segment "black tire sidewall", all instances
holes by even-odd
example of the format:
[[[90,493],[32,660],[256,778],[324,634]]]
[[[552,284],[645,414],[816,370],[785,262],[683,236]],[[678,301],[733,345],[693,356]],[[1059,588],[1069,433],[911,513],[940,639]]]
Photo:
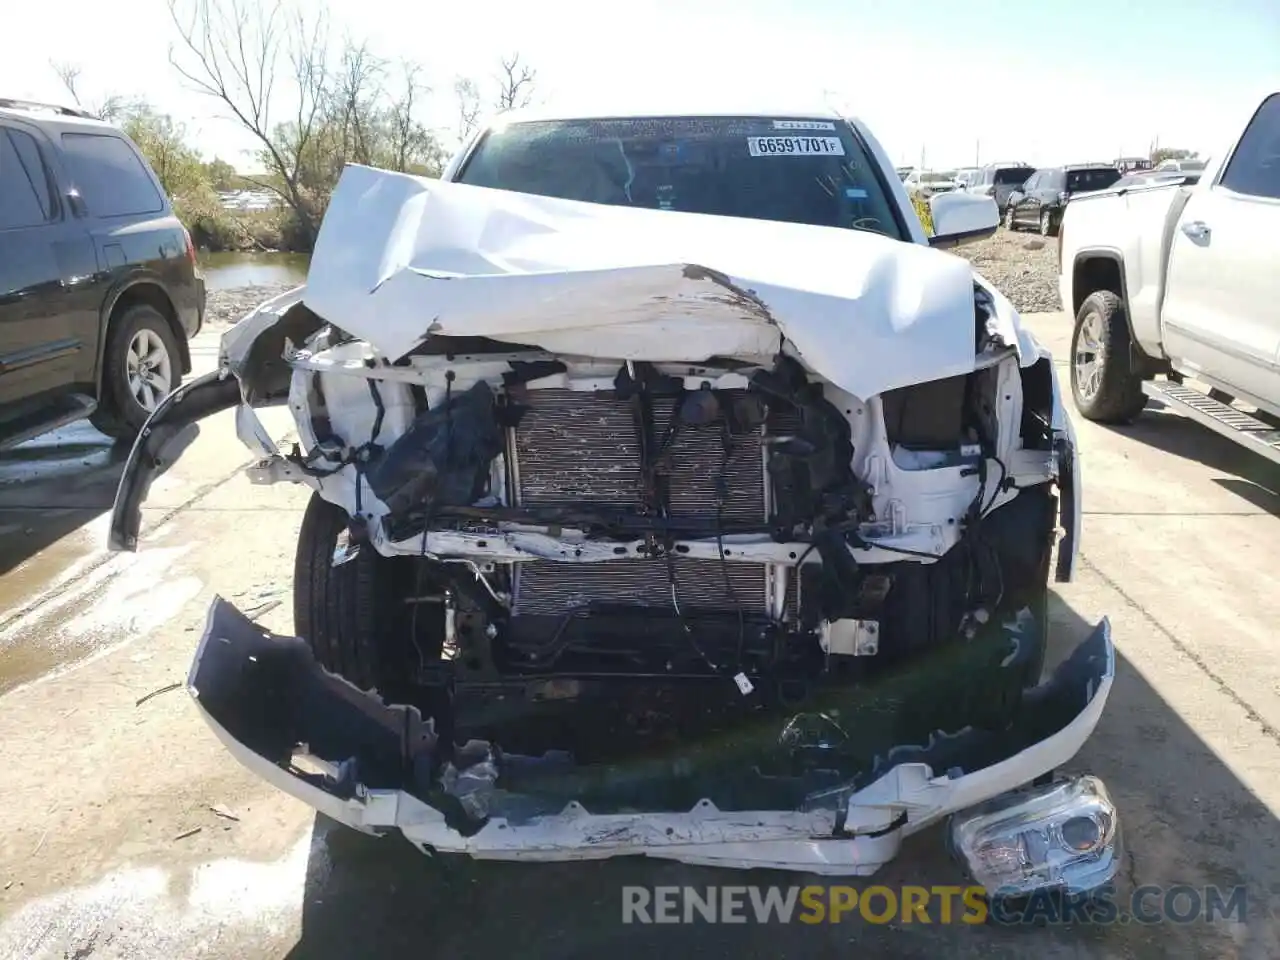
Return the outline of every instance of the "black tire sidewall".
[[[382,682],[380,638],[388,626],[395,605],[391,561],[377,553],[371,545],[362,545],[355,556],[335,567],[332,559],[339,535],[350,523],[346,511],[313,492],[303,517],[296,546],[293,591],[295,633],[308,643],[320,665],[365,690],[376,688]]]
[[[181,381],[181,357],[177,341],[167,319],[155,308],[146,304],[137,304],[128,308],[110,326],[104,354],[101,395],[106,404],[102,419],[130,435],[137,435],[150,415],[137,401],[129,388],[126,356],[129,344],[139,330],[148,329],[158,336],[168,352],[172,371],[170,390],[176,389]]]
[[[1129,423],[1137,416],[1146,404],[1140,381],[1130,368],[1129,355],[1131,344],[1127,325],[1122,315],[1123,306],[1118,297],[1108,292],[1097,292],[1086,298],[1077,314],[1070,343],[1069,367],[1072,398],[1077,410],[1088,420],[1106,423]],[[1103,347],[1102,370],[1098,392],[1088,401],[1080,394],[1076,356],[1078,346],[1085,320],[1094,313],[1099,317]]]
[[[1040,220],[1040,231],[1041,235],[1046,237],[1052,235],[1052,215],[1050,211],[1043,211]]]
[[[1079,377],[1076,358],[1078,346],[1085,320],[1094,311],[1085,312],[1090,305],[1088,298],[1081,307],[1074,324],[1069,350],[1069,378],[1073,402],[1079,411],[1088,418],[1093,403],[1082,400],[1079,387]]]

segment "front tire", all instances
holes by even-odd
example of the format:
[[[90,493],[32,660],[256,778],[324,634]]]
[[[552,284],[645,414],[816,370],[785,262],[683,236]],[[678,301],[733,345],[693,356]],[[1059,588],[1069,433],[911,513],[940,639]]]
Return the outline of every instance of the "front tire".
[[[1017,228],[1015,220],[1015,212],[1013,204],[1009,204],[1005,210],[1004,224],[1006,229],[1010,232],[1015,232]]]
[[[1142,377],[1134,370],[1131,338],[1125,316],[1123,301],[1112,291],[1098,291],[1086,297],[1077,315],[1071,346],[1071,386],[1074,402],[1082,416],[1094,422],[1120,424],[1132,422],[1145,406],[1146,398],[1142,390]]]
[[[320,665],[365,690],[373,689],[384,680],[379,645],[396,607],[389,561],[365,543],[354,555],[335,565],[340,538],[344,538],[350,521],[346,511],[313,493],[304,514],[296,547],[293,596],[295,633],[308,643]]]
[[[1048,237],[1052,236],[1056,233],[1056,229],[1051,211],[1047,210],[1041,212],[1039,227],[1040,236]]]
[[[96,429],[116,439],[132,439],[137,435],[160,401],[181,383],[181,357],[178,344],[167,319],[155,308],[147,304],[135,304],[113,319],[109,326],[104,354],[99,404],[90,421]]]

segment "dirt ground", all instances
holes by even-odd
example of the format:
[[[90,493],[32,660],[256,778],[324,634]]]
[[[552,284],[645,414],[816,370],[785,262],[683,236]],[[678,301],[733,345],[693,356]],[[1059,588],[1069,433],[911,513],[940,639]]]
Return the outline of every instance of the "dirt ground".
[[[1280,930],[1270,906],[1280,881],[1280,671],[1275,626],[1280,620],[1280,472],[1187,420],[1153,407],[1132,427],[1114,431],[1080,422],[1086,508],[1082,564],[1076,583],[1059,588],[1052,617],[1057,645],[1076,643],[1102,616],[1109,616],[1121,661],[1108,712],[1071,767],[1103,777],[1122,811],[1129,884],[1248,886],[1245,922],[1057,927],[1037,930],[910,924],[633,926],[621,924],[621,886],[798,882],[787,876],[751,875],[642,860],[544,866],[434,861],[395,837],[373,840],[323,821],[237,766],[197,716],[181,684],[212,596],[227,596],[273,630],[290,630],[290,564],[305,491],[287,487],[252,487],[238,471],[247,459],[228,414],[206,422],[193,448],[151,489],[143,550],[133,555],[105,555],[101,540],[121,458],[90,432],[63,432],[35,454],[0,454],[0,736],[4,761],[0,797],[8,820],[0,836],[0,957],[78,958],[472,957],[825,956],[865,952],[870,956],[1280,957]],[[870,882],[887,885],[960,883],[936,828],[908,840],[898,859]],[[1063,357],[1069,325],[1060,313],[1030,317],[1037,334]],[[212,345],[201,338],[197,363],[212,363]]]

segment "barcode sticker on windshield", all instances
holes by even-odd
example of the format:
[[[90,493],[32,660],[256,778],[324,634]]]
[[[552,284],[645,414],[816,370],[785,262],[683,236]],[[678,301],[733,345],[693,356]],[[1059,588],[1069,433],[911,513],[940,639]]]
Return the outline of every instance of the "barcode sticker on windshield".
[[[752,157],[829,155],[830,156],[845,156],[843,142],[837,137],[818,137],[790,136],[768,137],[759,136],[746,138],[749,152]]]
[[[773,121],[773,128],[780,130],[807,130],[832,131],[836,130],[834,122],[826,121],[790,120],[779,119]]]

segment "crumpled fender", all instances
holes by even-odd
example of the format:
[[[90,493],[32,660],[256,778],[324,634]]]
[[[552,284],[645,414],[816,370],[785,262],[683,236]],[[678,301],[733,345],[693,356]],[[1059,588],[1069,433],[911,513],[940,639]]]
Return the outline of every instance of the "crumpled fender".
[[[141,507],[156,475],[173,464],[199,433],[196,425],[199,420],[237,405],[242,397],[238,380],[217,370],[183,384],[161,401],[144,425],[131,450],[117,489],[108,532],[108,547],[114,551],[136,551],[141,524]]]
[[[1057,456],[1060,522],[1064,535],[1059,545],[1055,576],[1056,582],[1069,582],[1073,579],[1081,541],[1082,529],[1082,482],[1080,458],[1074,425],[1063,403],[1063,394],[1055,370],[1052,377],[1053,396],[1052,425],[1055,438],[1055,452]],[[1050,353],[1041,346],[1041,355],[1049,359]]]
[[[224,334],[220,347],[219,369],[184,383],[160,402],[144,425],[131,450],[118,485],[108,533],[108,548],[114,551],[136,551],[141,522],[141,509],[155,476],[173,464],[196,437],[198,421],[240,404],[262,406],[286,400],[291,370],[284,357],[286,343],[301,343],[325,323],[300,303],[305,288],[300,286],[262,303]],[[258,444],[249,442],[262,432],[238,423],[238,433],[249,448],[262,452]]]

